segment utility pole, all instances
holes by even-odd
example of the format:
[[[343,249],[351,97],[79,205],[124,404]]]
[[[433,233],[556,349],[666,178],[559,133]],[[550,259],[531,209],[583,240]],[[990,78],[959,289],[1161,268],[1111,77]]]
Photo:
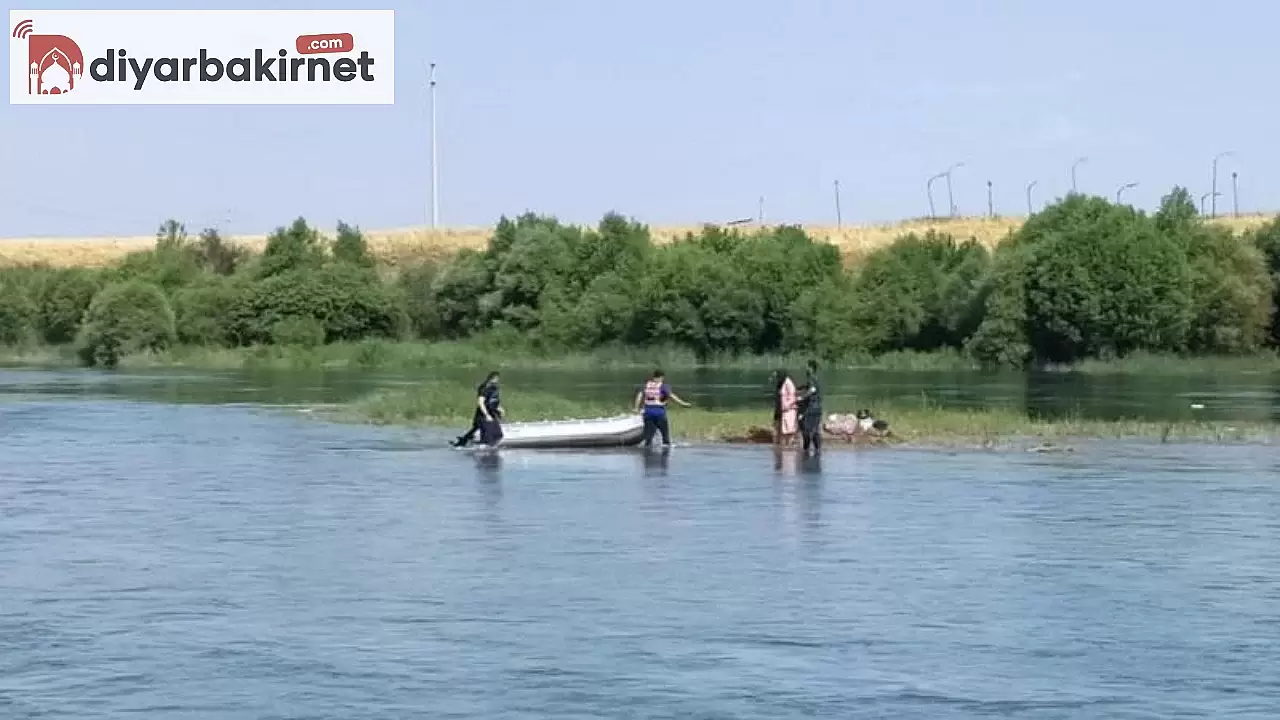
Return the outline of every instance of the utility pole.
[[[842,228],[841,200],[840,195],[840,184],[839,180],[835,180],[834,185],[835,207],[837,223],[837,228]]]
[[[765,200],[764,196],[760,196],[758,200],[758,223],[763,226],[764,222],[764,212]]]
[[[1034,214],[1032,199],[1032,189],[1037,185],[1038,181],[1034,180],[1027,184],[1026,189],[1026,196],[1028,213],[1028,217]]]
[[[994,218],[994,212],[992,188],[993,184],[991,180],[987,180],[988,214],[989,218]]]
[[[437,130],[435,63],[431,63],[429,71],[429,81],[431,116],[431,139],[432,191],[431,214],[431,229],[436,229],[439,224],[439,176]]]
[[[1231,175],[1232,179],[1233,211],[1233,217],[1239,217],[1238,196],[1238,173],[1234,170]]]

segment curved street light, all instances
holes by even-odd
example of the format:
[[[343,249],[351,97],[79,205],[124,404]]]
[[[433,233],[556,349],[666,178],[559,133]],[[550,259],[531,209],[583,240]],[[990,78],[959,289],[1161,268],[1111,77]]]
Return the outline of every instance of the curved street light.
[[[1130,182],[1118,188],[1116,195],[1116,203],[1119,204],[1121,203],[1121,197],[1124,191],[1138,186],[1138,182]]]
[[[1026,189],[1026,197],[1028,212],[1028,216],[1034,214],[1032,199],[1032,189],[1037,185],[1038,181],[1034,180],[1027,184]]]
[[[929,216],[931,220],[935,220],[936,218],[935,206],[932,194],[932,185],[935,181],[944,177],[946,173],[939,173],[929,178],[926,184],[926,189],[929,205]]]
[[[1084,156],[1080,156],[1071,164],[1071,179],[1072,193],[1077,192],[1076,171],[1077,166],[1083,163],[1087,163],[1088,158]]]

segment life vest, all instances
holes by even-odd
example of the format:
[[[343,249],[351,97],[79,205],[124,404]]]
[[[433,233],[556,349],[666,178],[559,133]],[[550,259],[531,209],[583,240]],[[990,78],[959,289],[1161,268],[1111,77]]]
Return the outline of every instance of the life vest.
[[[650,380],[645,383],[643,394],[644,404],[648,406],[665,406],[665,400],[662,396],[662,383],[657,380]]]

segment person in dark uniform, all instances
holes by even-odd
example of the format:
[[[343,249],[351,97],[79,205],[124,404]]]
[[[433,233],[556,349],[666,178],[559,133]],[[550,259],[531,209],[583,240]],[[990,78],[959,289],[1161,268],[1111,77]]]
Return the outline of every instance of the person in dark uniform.
[[[690,407],[690,403],[685,402],[674,393],[666,382],[663,370],[657,369],[635,397],[635,410],[641,413],[644,421],[643,445],[646,449],[651,448],[655,432],[662,435],[662,444],[666,449],[671,446],[669,425],[666,406],[669,399],[685,407]]]
[[[798,394],[797,403],[800,418],[799,423],[802,437],[803,451],[808,452],[811,446],[816,453],[821,451],[822,419],[821,390],[817,375],[817,362],[811,359],[807,365],[807,376]]]
[[[502,436],[499,420],[504,413],[500,403],[499,384],[499,373],[493,370],[477,388],[476,408],[473,414],[472,425],[468,431],[450,443],[453,447],[465,447],[479,433],[484,444],[493,446]]]

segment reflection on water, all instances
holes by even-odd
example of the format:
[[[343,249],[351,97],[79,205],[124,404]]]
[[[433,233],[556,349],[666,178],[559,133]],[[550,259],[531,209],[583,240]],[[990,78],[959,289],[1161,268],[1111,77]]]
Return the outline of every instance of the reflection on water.
[[[1280,420],[1280,374],[1207,372],[1178,375],[1028,373],[848,371],[824,371],[825,390],[832,411],[897,404],[925,402],[946,407],[1008,407],[1047,417],[1078,415],[1089,418],[1140,418],[1175,421],[1229,419],[1252,421]],[[445,378],[470,385],[480,381],[466,369],[433,369],[429,371],[399,372],[348,370],[285,371],[268,370],[204,373],[185,371],[155,371],[143,374],[105,372],[0,370],[0,396],[13,394],[71,397],[111,397],[179,403],[226,404],[327,404],[347,402],[381,388],[407,388],[424,381]],[[521,388],[530,387],[596,403],[617,401],[620,411],[629,406],[640,378],[633,372],[598,368],[592,372],[512,369],[504,372],[505,394],[517,398]],[[766,419],[771,400],[767,371],[704,370],[671,372],[671,381],[683,396],[706,408],[759,408]]]

